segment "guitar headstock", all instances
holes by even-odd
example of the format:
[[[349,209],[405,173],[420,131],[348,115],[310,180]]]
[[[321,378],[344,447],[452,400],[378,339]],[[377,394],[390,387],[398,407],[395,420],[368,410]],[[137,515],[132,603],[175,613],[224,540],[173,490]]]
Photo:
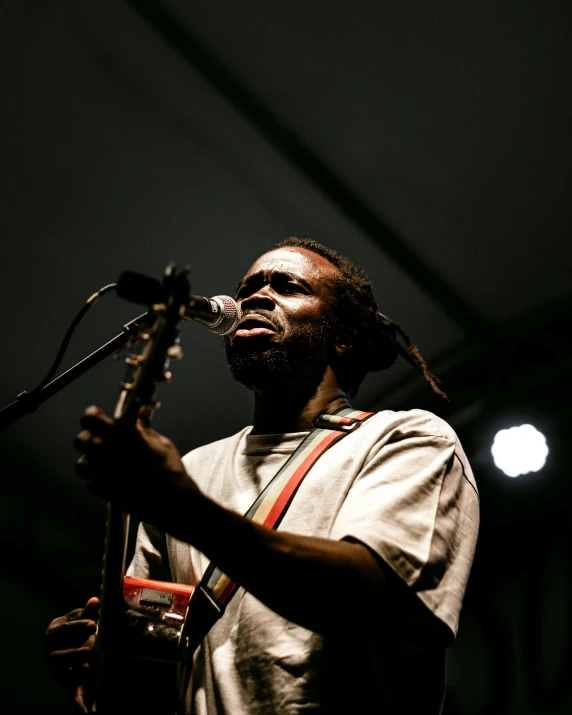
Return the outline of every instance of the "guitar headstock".
[[[159,405],[154,392],[156,386],[168,382],[171,376],[169,369],[171,360],[182,358],[182,352],[179,342],[179,333],[189,301],[190,286],[186,269],[177,274],[174,265],[168,265],[160,289],[154,296],[150,310],[140,324],[130,343],[130,352],[125,360],[128,367],[126,377],[121,385],[122,391],[114,413],[114,418],[121,423],[133,424],[142,408],[153,409]]]

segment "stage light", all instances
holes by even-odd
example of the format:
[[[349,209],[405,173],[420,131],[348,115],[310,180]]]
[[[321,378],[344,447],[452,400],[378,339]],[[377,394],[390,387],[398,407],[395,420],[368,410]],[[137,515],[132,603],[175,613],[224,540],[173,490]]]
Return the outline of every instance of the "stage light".
[[[544,466],[549,450],[544,435],[532,425],[528,424],[517,426],[499,431],[496,435],[491,450],[495,465],[509,477],[515,477],[532,472],[537,472]]]

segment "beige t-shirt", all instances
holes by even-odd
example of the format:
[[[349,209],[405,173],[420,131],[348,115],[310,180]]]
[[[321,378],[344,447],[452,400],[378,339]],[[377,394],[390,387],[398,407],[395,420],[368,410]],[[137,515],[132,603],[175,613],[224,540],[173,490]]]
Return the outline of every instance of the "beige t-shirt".
[[[446,626],[443,631],[455,634],[478,532],[478,497],[474,478],[458,439],[449,425],[429,412],[414,410],[406,412],[381,411],[322,455],[302,483],[280,525],[280,530],[332,539],[357,538],[379,555],[429,610]],[[383,715],[416,712],[433,715],[439,712],[443,695],[445,642],[418,636],[411,600],[379,604],[387,610],[387,621],[372,618],[372,628],[350,637],[321,636],[282,618],[240,588],[221,620],[214,626],[196,655],[186,711],[198,715],[262,715],[371,709]],[[251,436],[249,426],[235,435],[192,451],[184,459],[185,467],[203,492],[227,508],[244,513],[307,433]],[[141,527],[130,573],[138,576],[197,584],[209,562],[199,551],[149,527]]]

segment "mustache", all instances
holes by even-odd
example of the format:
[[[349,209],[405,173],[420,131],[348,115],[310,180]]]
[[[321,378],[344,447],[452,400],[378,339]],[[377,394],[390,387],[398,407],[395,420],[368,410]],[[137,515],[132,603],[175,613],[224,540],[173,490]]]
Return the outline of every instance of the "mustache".
[[[282,327],[280,323],[272,312],[264,310],[246,309],[248,310],[241,312],[240,320],[243,321],[249,318],[255,319],[258,317],[264,318],[266,320],[275,328],[277,332],[281,330]]]

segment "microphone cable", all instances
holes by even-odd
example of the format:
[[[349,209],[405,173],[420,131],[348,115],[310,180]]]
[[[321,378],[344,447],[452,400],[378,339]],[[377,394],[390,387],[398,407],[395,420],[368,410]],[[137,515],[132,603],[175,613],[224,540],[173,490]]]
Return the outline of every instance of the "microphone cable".
[[[117,288],[118,283],[111,283],[104,286],[90,296],[74,318],[65,334],[57,354],[53,363],[48,372],[38,385],[29,393],[25,392],[18,396],[19,398],[23,397],[28,399],[42,390],[45,385],[49,383],[54,376],[62,361],[65,353],[68,347],[74,332],[91,307],[105,294]]]

